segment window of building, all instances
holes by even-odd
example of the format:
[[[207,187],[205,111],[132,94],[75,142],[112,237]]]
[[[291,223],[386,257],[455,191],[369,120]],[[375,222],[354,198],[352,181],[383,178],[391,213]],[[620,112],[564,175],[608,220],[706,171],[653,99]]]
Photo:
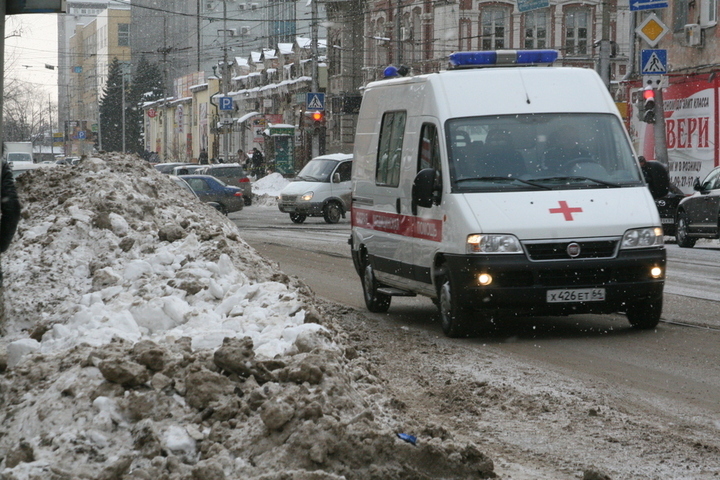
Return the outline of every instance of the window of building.
[[[461,18],[459,22],[459,50],[464,50],[468,51],[472,50],[471,25],[471,20]]]
[[[118,46],[125,47],[130,47],[129,39],[130,29],[130,25],[125,23],[118,23]]]
[[[406,116],[406,111],[396,111],[394,112],[386,112],[383,116],[381,127],[376,167],[376,184],[394,187],[398,187],[401,162]]]
[[[566,11],[565,18],[565,55],[588,55],[588,50],[589,29],[590,21],[590,13],[588,8],[571,8]]]
[[[524,14],[524,48],[529,49],[539,49],[546,48],[547,44],[548,20],[548,9],[541,9],[528,12]]]
[[[701,0],[700,5],[700,24],[705,27],[713,26],[717,24],[717,20],[718,0]]]
[[[503,49],[509,47],[509,26],[510,14],[508,9],[500,7],[490,7],[482,9],[480,17],[480,36],[479,45],[481,50],[490,50]]]

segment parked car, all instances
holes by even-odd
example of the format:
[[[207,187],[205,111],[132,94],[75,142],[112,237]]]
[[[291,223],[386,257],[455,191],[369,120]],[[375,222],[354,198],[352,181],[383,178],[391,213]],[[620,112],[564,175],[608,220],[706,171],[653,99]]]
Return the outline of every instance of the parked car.
[[[696,180],[694,187],[695,193],[681,200],[678,206],[676,225],[676,239],[679,246],[685,248],[692,248],[699,238],[720,239],[720,167],[716,167],[708,174],[702,182]]]
[[[158,163],[153,166],[160,172],[166,174],[171,174],[172,170],[176,167],[181,166],[190,165],[192,164],[177,162],[173,162],[169,163]]]
[[[243,192],[240,188],[227,185],[221,180],[209,175],[183,175],[178,177],[185,180],[202,201],[207,202],[216,202],[221,206],[220,211],[225,214],[242,210],[244,205]]]
[[[175,175],[169,175],[170,178],[179,186],[184,190],[190,193],[194,197],[200,201],[203,201],[199,197],[195,192],[185,180]],[[219,203],[215,202],[204,202],[213,207],[218,211],[222,212],[222,207]]]
[[[206,175],[210,175],[221,180],[227,185],[241,188],[243,192],[245,205],[252,205],[252,184],[244,169],[240,164],[234,163],[222,164],[204,165],[203,168],[194,173]]]
[[[681,200],[686,197],[685,193],[676,186],[671,183],[669,193],[663,197],[654,200],[659,212],[664,233],[667,236],[675,236],[675,228],[677,208]]]
[[[308,216],[322,216],[327,223],[333,224],[338,222],[350,210],[352,154],[331,154],[314,158],[301,170],[294,180],[290,183],[280,192],[278,206],[281,212],[289,213],[291,221],[295,223],[303,223]]]

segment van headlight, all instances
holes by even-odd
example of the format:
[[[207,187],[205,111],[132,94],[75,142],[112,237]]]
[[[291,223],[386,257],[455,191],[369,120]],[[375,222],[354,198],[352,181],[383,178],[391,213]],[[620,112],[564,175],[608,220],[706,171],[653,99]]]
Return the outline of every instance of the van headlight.
[[[472,234],[467,237],[466,248],[466,252],[471,254],[478,253],[488,253],[509,254],[522,253],[523,251],[519,241],[514,235],[502,234]]]
[[[663,231],[661,227],[649,227],[647,228],[642,228],[629,230],[625,232],[622,240],[621,249],[641,248],[659,246],[664,244]]]
[[[314,194],[314,192],[310,191],[311,192],[307,192],[300,197],[302,201],[308,201],[312,199]]]

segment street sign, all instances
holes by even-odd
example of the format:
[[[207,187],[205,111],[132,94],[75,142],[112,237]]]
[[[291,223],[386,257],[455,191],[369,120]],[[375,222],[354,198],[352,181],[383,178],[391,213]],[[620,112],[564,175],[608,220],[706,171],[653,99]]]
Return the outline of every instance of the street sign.
[[[306,111],[321,111],[325,110],[325,94],[323,93],[311,92],[313,93],[307,93],[306,100]]]
[[[153,118],[157,115],[157,111],[155,109],[151,108],[147,110],[147,113],[148,117]]]
[[[86,134],[84,130],[81,130],[77,132],[77,137],[79,140],[83,140],[86,138]]]
[[[636,33],[652,47],[656,46],[659,42],[670,30],[659,18],[655,13],[650,13],[636,29]]]
[[[549,7],[549,0],[518,0],[517,4],[518,6],[518,11],[522,13],[537,9]]]
[[[641,52],[641,75],[659,75],[667,73],[667,50],[663,49],[643,49]]]
[[[652,9],[659,9],[668,7],[668,0],[630,0],[630,11],[636,11]]]
[[[219,109],[222,111],[229,111],[233,110],[233,102],[232,97],[219,97]]]
[[[667,75],[643,75],[643,87],[660,88],[667,88],[669,85],[669,80]]]

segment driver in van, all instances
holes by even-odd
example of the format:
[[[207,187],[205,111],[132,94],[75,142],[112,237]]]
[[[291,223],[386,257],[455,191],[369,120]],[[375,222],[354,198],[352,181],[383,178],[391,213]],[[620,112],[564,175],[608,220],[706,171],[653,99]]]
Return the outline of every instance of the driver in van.
[[[578,131],[578,129],[572,126],[564,126],[551,134],[549,139],[548,144],[544,157],[546,169],[557,173],[563,173],[568,162],[580,158],[586,158],[590,156],[589,151],[579,145],[578,139],[582,138]]]

